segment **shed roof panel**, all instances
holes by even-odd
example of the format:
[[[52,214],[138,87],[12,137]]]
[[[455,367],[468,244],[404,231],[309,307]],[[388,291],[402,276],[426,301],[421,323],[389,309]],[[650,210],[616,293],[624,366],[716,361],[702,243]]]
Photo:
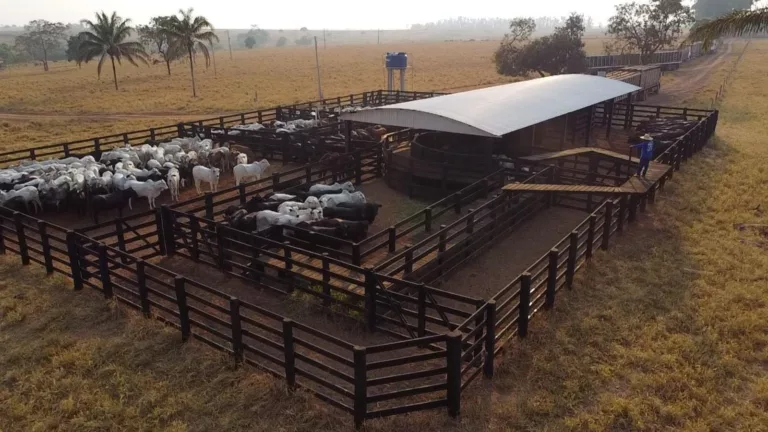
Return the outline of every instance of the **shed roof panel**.
[[[637,91],[639,87],[608,78],[588,75],[574,74],[554,76],[396,104],[341,115],[341,119],[360,122],[491,137],[497,137],[612,99]]]

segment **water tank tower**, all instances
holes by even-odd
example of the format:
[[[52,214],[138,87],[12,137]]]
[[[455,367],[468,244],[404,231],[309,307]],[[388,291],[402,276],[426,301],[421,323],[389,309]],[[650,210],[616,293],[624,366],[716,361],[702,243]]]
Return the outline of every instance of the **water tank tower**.
[[[408,59],[406,52],[387,52],[385,59],[385,63],[387,71],[387,87],[389,91],[395,90],[394,85],[394,81],[395,71],[399,71],[400,77],[400,91],[406,91],[405,81]]]

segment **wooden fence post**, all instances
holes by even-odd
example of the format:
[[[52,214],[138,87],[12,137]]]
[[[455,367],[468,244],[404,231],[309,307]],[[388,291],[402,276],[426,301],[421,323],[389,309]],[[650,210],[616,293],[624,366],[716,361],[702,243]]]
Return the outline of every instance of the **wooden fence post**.
[[[330,280],[331,276],[330,269],[330,264],[328,260],[328,253],[322,253],[322,281],[323,285],[322,287],[324,296],[323,301],[323,306],[327,307],[331,305],[331,298],[332,294],[330,286]]]
[[[142,259],[137,259],[136,263],[137,273],[137,282],[141,308],[143,315],[148,318],[150,317],[150,311],[149,292],[147,287],[146,278],[146,274],[145,261]]]
[[[200,227],[198,218],[193,215],[189,215],[190,233],[190,250],[189,252],[191,257],[195,262],[199,261],[199,243],[198,236],[200,232]]]
[[[189,314],[189,310],[187,304],[187,298],[185,284],[185,278],[177,275],[174,279],[174,284],[176,295],[176,299],[179,311],[180,327],[183,342],[186,342],[189,338],[191,332]]]
[[[530,300],[532,279],[532,275],[528,272],[524,272],[521,276],[521,287],[519,297],[519,303],[518,332],[518,336],[522,338],[526,337],[528,328],[528,324],[530,309]]]
[[[105,298],[109,299],[113,297],[113,290],[111,282],[108,258],[107,253],[106,245],[100,243],[97,248],[98,252],[99,260],[99,264],[100,278],[102,283],[103,293]]]
[[[214,220],[213,209],[213,198],[212,193],[206,191],[205,196],[205,215],[206,219],[212,221]]]
[[[420,283],[418,286],[418,324],[417,337],[421,338],[425,336],[426,332],[426,288],[424,283]]]
[[[352,247],[352,263],[357,266],[361,266],[361,259],[362,261],[361,255],[360,244],[358,243],[354,243]]]
[[[548,280],[546,291],[545,307],[549,309],[554,306],[556,293],[558,272],[559,256],[559,250],[556,248],[552,248],[549,253]]]
[[[447,372],[447,394],[448,414],[453,418],[458,417],[460,413],[461,401],[461,376],[462,360],[461,345],[462,333],[457,331],[447,333],[446,338]]]
[[[568,288],[572,288],[573,280],[575,274],[576,268],[576,264],[578,252],[578,242],[579,234],[577,231],[573,231],[569,236],[569,250],[566,273],[566,281]]]
[[[636,221],[637,217],[637,199],[635,195],[634,194],[630,196],[629,201],[629,216],[628,221],[631,223]]]
[[[217,247],[218,251],[218,256],[216,257],[217,263],[220,269],[225,270],[229,267],[226,261],[226,249],[225,244],[226,240],[222,226],[217,224],[215,227],[215,231]]]
[[[151,128],[149,129],[150,133],[150,139],[153,141],[155,141],[156,137],[156,132],[154,128]]]
[[[82,274],[79,261],[80,252],[77,243],[77,234],[73,231],[69,230],[66,235],[68,254],[69,256],[70,268],[74,286],[74,290],[78,291],[83,289],[83,285]]]
[[[360,429],[367,415],[367,375],[366,348],[358,346],[353,347],[354,373],[354,408],[353,406],[355,428]]]
[[[118,244],[118,249],[122,252],[127,252],[126,249],[125,238],[123,228],[123,218],[119,218],[115,220],[116,233]],[[121,254],[121,262],[126,264],[127,259],[125,255]]]
[[[246,188],[244,183],[240,183],[242,184],[238,185],[238,189],[240,204],[241,206],[245,206],[247,202],[246,193]]]
[[[602,240],[601,249],[607,250],[609,246],[609,240],[611,232],[611,228],[613,217],[613,201],[607,201],[605,209],[605,216],[603,230],[603,235]]]
[[[289,391],[295,390],[296,386],[295,354],[295,343],[293,333],[293,321],[288,318],[283,318],[283,334],[284,356],[286,381]]]
[[[360,153],[361,152],[355,152],[353,156],[355,165],[355,184],[359,186],[362,182],[362,159]]]
[[[439,241],[439,245],[438,249],[441,253],[446,251],[447,245],[447,234],[446,225],[440,225]]]
[[[641,213],[644,213],[646,211],[647,201],[647,193],[640,195],[640,204],[639,209]]]
[[[483,373],[486,378],[492,378],[494,371],[495,341],[496,337],[495,331],[496,319],[496,301],[492,299],[486,303],[485,342],[485,358],[483,368]]]
[[[240,309],[240,300],[235,297],[230,297],[229,303],[230,309],[230,316],[232,328],[232,346],[235,363],[238,364],[242,363],[244,358],[244,352],[242,336],[242,327]]]
[[[170,256],[174,255],[176,249],[174,227],[174,217],[167,204],[161,205],[161,225],[162,229],[159,230],[160,235],[159,239],[161,244],[161,253],[165,252],[165,255]]]
[[[178,123],[177,126],[177,136],[180,138],[184,137],[185,134],[184,127],[183,123]]]
[[[365,299],[365,313],[366,317],[365,319],[368,331],[372,332],[376,330],[376,308],[377,296],[376,292],[378,288],[375,273],[371,267],[365,267],[365,289],[364,293]]]
[[[432,226],[432,208],[428,206],[429,207],[426,207],[424,211],[425,231],[427,232],[431,232]]]
[[[95,153],[100,155],[101,151],[101,148],[100,141],[97,137],[95,140],[94,138],[94,151]]]
[[[6,248],[4,236],[4,220],[0,220],[0,254],[5,254],[6,252]]]
[[[475,219],[474,221],[475,214],[474,216],[475,209],[469,209],[468,216],[466,232],[468,234],[472,234],[474,231],[474,225]]]
[[[597,216],[593,214],[589,218],[589,225],[587,237],[587,245],[585,255],[587,259],[590,259],[593,255],[594,246],[595,232]]]
[[[38,221],[38,229],[41,240],[41,247],[45,265],[46,273],[49,275],[54,272],[53,263],[51,252],[50,239],[47,233],[47,223],[44,221]]]
[[[388,241],[389,253],[394,253],[396,250],[396,227],[392,226],[390,226],[388,230]]]
[[[14,212],[13,216],[14,218],[15,228],[17,236],[19,251],[21,257],[21,261],[24,266],[29,265],[30,261],[27,244],[22,217],[22,214],[19,212]]]
[[[621,233],[624,229],[624,219],[626,218],[627,204],[627,196],[623,194],[620,198],[619,205],[617,225],[617,231]]]

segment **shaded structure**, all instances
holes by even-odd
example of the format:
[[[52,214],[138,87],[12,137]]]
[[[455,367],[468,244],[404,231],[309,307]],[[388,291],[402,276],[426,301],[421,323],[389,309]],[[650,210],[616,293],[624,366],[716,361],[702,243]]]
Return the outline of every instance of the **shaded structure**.
[[[595,128],[611,122],[617,101],[630,99],[632,94],[641,90],[638,86],[603,77],[576,74],[554,76],[426,99],[384,106],[358,112],[342,114],[341,120],[409,128],[410,134],[401,136],[387,148],[387,180],[392,187],[423,195],[442,195],[470,184],[498,169],[498,157],[513,158],[589,145]]]

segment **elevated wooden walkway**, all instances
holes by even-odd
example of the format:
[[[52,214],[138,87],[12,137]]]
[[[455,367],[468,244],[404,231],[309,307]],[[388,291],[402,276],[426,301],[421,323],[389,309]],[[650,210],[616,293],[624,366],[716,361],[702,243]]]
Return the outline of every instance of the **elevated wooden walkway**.
[[[509,184],[502,188],[506,191],[531,192],[549,192],[583,194],[601,194],[605,195],[626,194],[643,194],[647,192],[672,169],[672,166],[655,162],[651,162],[645,177],[635,176],[631,177],[619,187],[563,184]],[[602,149],[580,148],[528,157],[527,160],[548,160],[585,153],[594,152],[613,157],[622,156],[617,153]],[[639,163],[639,159],[632,157],[632,162]]]

